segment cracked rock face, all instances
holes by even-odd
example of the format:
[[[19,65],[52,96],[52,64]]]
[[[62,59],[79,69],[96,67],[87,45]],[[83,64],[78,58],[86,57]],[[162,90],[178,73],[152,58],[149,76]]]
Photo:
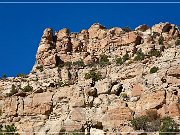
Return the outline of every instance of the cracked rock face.
[[[73,132],[77,131],[86,134],[96,135],[111,134],[117,132],[135,132],[130,123],[133,118],[139,116],[144,115],[146,111],[152,110],[158,113],[161,117],[170,116],[176,120],[179,125],[180,107],[180,46],[177,42],[180,37],[179,30],[176,25],[168,23],[162,23],[149,27],[146,25],[141,25],[131,32],[125,29],[116,27],[109,29],[95,22],[88,30],[82,30],[78,33],[72,33],[69,29],[65,28],[55,32],[50,28],[45,29],[38,48],[37,47],[36,62],[31,71],[27,76],[15,77],[0,79],[0,110],[1,108],[0,124],[8,123],[14,124],[22,135],[45,135],[60,134],[63,132]],[[158,43],[161,36],[163,36],[162,44]]]

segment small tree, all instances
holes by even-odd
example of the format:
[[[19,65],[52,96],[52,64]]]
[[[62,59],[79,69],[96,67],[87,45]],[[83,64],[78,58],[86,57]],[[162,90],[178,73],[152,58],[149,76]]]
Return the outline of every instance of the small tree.
[[[19,73],[18,75],[17,73],[17,77],[22,77],[23,78],[27,77],[27,75],[23,73]]]
[[[175,41],[175,45],[180,45],[180,39],[178,39]]]
[[[73,65],[77,65],[79,67],[84,67],[85,65],[83,61],[82,60],[78,60],[80,61],[73,62]]]
[[[15,128],[14,124],[10,125],[5,125],[4,128],[1,124],[0,127],[0,135],[18,135],[20,134],[16,133],[17,131],[16,126]]]
[[[133,30],[129,27],[127,26],[121,29],[126,32],[131,32]]]
[[[149,52],[149,56],[153,56],[157,57],[161,56],[161,52],[155,49],[153,49]]]

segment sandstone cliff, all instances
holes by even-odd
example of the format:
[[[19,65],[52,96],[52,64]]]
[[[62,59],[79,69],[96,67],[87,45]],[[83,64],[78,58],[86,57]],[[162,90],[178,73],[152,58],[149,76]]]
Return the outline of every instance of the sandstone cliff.
[[[63,134],[62,132],[80,131],[94,135],[112,134],[118,132],[123,134],[135,132],[130,123],[133,118],[142,115],[147,111],[152,110],[162,117],[166,116],[170,116],[180,125],[180,31],[176,25],[168,23],[162,23],[149,27],[146,25],[141,25],[132,31],[118,27],[108,29],[97,23],[91,26],[88,30],[82,30],[78,33],[73,33],[65,28],[56,32],[49,28],[45,29],[40,42],[36,56],[36,61],[31,72],[26,76],[13,77],[0,80],[0,108],[1,110],[0,123],[14,123],[20,134],[25,135],[49,135],[51,134],[56,135]]]

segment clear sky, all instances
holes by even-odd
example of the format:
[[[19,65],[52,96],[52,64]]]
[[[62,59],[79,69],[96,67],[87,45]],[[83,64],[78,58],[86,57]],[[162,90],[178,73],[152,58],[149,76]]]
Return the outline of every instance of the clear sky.
[[[150,26],[156,23],[163,22],[170,22],[176,24],[180,27],[180,15],[179,11],[180,7],[180,3],[178,4],[16,4],[4,4],[0,3],[0,65],[0,77],[2,74],[6,74],[9,76],[15,76],[19,73],[29,73],[32,67],[35,62],[35,56],[41,36],[42,36],[43,31],[46,27],[50,27],[56,30],[61,29],[65,27],[69,28],[73,32],[78,32],[82,29],[88,29],[93,23],[98,22],[108,28],[117,26],[118,27],[123,27],[128,26],[134,28],[141,24],[146,24]],[[101,1],[108,1],[106,0],[98,0]]]

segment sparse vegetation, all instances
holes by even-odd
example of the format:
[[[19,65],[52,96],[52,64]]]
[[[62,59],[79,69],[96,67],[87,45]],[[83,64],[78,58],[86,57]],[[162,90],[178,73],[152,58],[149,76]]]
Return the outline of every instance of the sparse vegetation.
[[[23,92],[29,92],[33,90],[33,87],[28,84],[29,85],[27,85],[23,88],[22,89]]]
[[[162,119],[161,123],[162,123],[160,127],[160,133],[158,134],[163,135],[173,135],[177,134],[180,130],[179,131],[178,126],[176,122],[170,117],[166,117]]]
[[[154,66],[154,68],[153,66],[150,70],[150,74],[156,73],[159,69],[159,68]]]
[[[122,57],[123,61],[124,62],[128,60],[129,60],[129,54],[127,53]]]
[[[102,77],[101,72],[97,71],[99,72],[97,72],[93,70],[90,70],[92,71],[88,71],[90,72],[85,74],[85,79],[92,79],[93,81],[97,81],[101,79]]]
[[[121,57],[117,58],[116,59],[116,64],[118,65],[122,65],[123,63],[123,61]]]
[[[140,61],[144,60],[145,56],[141,49],[137,51],[136,54],[135,58],[133,59],[136,61]]]
[[[74,64],[72,65],[77,65],[79,67],[84,67],[85,65],[83,61],[84,60],[80,60],[72,63]]]
[[[109,65],[110,63],[107,55],[100,55],[99,65],[100,64],[102,66]]]
[[[6,79],[7,77],[6,73],[5,75],[4,73],[2,76],[2,79]]]
[[[159,45],[163,45],[164,43],[164,37],[162,36],[160,36],[158,40]]]
[[[18,135],[20,134],[16,133],[17,131],[16,126],[15,128],[14,124],[10,125],[6,125],[4,126],[0,125],[0,135]]]
[[[138,116],[140,117],[133,118],[131,121],[131,123],[134,129],[137,130],[146,130],[147,125],[148,121],[148,120],[147,116]]]
[[[152,56],[159,57],[161,56],[161,52],[160,51],[156,49],[152,49],[149,53],[149,56],[152,57]]]
[[[127,98],[127,93],[123,92],[119,95],[123,98]]]
[[[133,30],[129,27],[127,26],[121,29],[126,32],[131,32]]]
[[[27,76],[27,75],[23,73],[19,73],[18,75],[17,73],[17,77],[19,77],[26,78]]]
[[[18,92],[18,90],[17,90],[15,85],[13,84],[12,84],[10,93],[7,93],[7,96],[11,96]]]
[[[175,41],[175,45],[180,45],[180,39],[178,39]]]
[[[44,70],[42,65],[38,66],[35,68],[37,69],[41,72]]]

